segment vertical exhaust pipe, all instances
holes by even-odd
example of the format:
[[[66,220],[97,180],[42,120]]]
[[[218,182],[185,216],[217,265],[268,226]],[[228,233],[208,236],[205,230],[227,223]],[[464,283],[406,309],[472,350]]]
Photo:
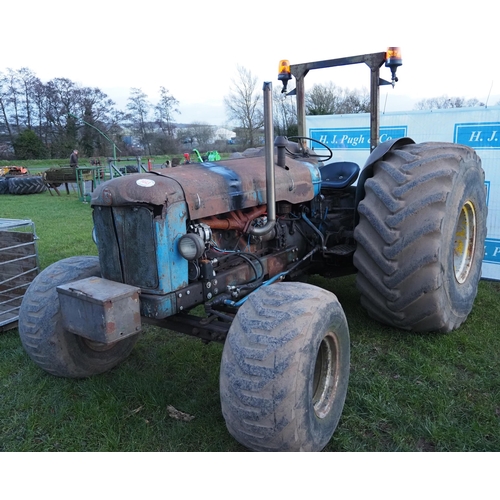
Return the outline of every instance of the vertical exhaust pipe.
[[[274,143],[272,103],[272,82],[264,82],[263,88],[264,110],[264,124],[265,146],[266,191],[267,209],[267,223],[261,227],[251,227],[248,232],[255,236],[262,236],[267,234],[274,228],[276,221],[276,207],[275,184],[274,159]]]

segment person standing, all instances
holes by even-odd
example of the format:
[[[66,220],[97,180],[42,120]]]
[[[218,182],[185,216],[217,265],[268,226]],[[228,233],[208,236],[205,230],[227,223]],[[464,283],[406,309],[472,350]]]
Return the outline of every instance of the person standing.
[[[75,168],[75,170],[78,166],[78,150],[76,149],[74,149],[70,156],[70,167]]]

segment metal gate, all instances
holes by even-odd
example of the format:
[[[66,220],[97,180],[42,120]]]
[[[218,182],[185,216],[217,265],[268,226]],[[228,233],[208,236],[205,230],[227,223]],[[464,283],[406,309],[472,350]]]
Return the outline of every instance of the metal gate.
[[[13,327],[19,318],[19,309],[24,295],[28,287],[39,272],[39,264],[34,223],[30,220],[0,219],[0,331]]]

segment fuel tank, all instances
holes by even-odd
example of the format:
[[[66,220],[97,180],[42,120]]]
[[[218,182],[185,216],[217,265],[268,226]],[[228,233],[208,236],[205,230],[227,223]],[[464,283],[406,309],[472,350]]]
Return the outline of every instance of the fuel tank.
[[[124,206],[142,203],[160,206],[185,200],[189,214],[189,219],[194,220],[215,215],[266,204],[265,158],[261,156],[184,165],[178,167],[153,171],[149,173],[133,174],[110,180],[97,187],[92,196],[91,206]],[[275,166],[275,181],[276,201],[286,201],[293,204],[305,202],[314,198],[319,192],[321,181],[319,169],[316,164],[287,158],[285,167]]]

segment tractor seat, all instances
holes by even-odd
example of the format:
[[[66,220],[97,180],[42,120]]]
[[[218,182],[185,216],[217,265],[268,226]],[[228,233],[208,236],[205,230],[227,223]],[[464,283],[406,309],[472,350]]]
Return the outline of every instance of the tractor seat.
[[[321,189],[343,189],[354,183],[358,177],[361,168],[354,162],[342,161],[340,162],[334,162],[327,164],[320,168],[322,182]]]

